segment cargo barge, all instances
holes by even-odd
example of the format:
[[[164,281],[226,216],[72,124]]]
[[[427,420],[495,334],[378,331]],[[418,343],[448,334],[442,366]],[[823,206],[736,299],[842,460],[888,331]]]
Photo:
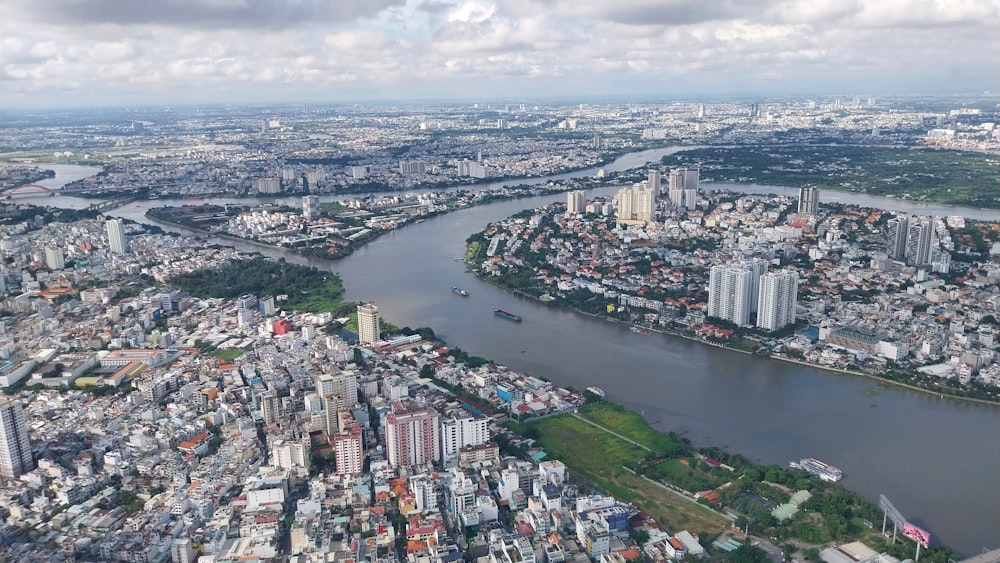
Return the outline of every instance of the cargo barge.
[[[452,291],[452,292],[456,294],[464,297],[468,297],[470,295],[467,291],[456,286],[451,287]]]
[[[495,316],[509,320],[513,321],[518,322],[522,321],[522,317],[509,312],[505,311],[501,309],[495,309],[494,312]]]

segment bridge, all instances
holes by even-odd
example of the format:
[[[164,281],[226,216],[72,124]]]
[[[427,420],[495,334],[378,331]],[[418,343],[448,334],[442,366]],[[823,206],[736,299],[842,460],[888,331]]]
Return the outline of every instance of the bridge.
[[[56,191],[39,184],[25,184],[1,192],[8,197],[19,195],[32,196],[45,195],[55,195]]]

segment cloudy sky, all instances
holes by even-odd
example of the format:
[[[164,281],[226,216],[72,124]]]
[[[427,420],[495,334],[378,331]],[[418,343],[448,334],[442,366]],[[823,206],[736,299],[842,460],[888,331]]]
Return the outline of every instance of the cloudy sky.
[[[260,102],[430,98],[522,98],[544,96],[655,95],[870,94],[1000,91],[1000,0],[2,0],[0,8],[0,107],[62,107],[200,102]]]

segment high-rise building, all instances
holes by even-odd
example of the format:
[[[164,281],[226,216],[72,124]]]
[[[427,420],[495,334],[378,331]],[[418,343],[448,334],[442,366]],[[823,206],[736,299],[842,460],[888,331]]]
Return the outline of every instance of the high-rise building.
[[[668,179],[668,187],[667,194],[673,206],[678,208],[683,207],[690,209],[696,208],[698,198],[700,169],[696,168],[679,168],[671,170]]]
[[[905,215],[899,215],[888,221],[888,234],[887,239],[888,253],[890,257],[896,260],[904,260],[906,256],[906,244],[909,233],[909,218]]]
[[[28,436],[28,427],[21,401],[3,396],[0,400],[0,476],[11,478],[15,478],[31,470],[35,467]]]
[[[264,424],[272,424],[278,421],[280,414],[280,399],[274,391],[266,391],[260,395],[260,408]]]
[[[579,215],[584,213],[586,208],[586,192],[582,190],[574,190],[567,193],[567,213]]]
[[[400,467],[431,463],[440,460],[438,412],[430,407],[418,407],[412,404],[399,402],[392,405],[392,411],[385,416],[386,445],[388,462],[393,467]]]
[[[321,214],[320,201],[319,197],[314,195],[303,196],[302,200],[303,218],[308,221],[314,220],[320,217]]]
[[[364,459],[363,436],[360,426],[356,425],[350,429],[333,437],[336,473],[340,475],[354,475],[362,472]]]
[[[296,467],[309,467],[311,448],[309,437],[305,437],[301,439],[292,441],[282,440],[278,440],[273,443],[271,447],[272,459],[271,463],[276,466],[288,469],[292,469]]]
[[[617,218],[618,224],[646,224],[654,220],[655,208],[654,199],[652,190],[641,185],[630,188],[624,188],[619,191],[617,197],[618,203]]]
[[[420,175],[426,173],[426,163],[422,161],[417,161],[401,160],[399,164],[400,168],[400,173],[404,175]]]
[[[905,257],[908,264],[920,266],[930,263],[931,252],[933,248],[934,234],[934,223],[932,219],[924,217],[919,217],[910,221],[905,250]]]
[[[358,328],[359,342],[363,345],[373,345],[380,340],[380,322],[379,309],[373,304],[367,303],[358,306],[357,310],[358,316]]]
[[[765,274],[760,277],[760,284],[757,310],[757,327],[771,332],[795,323],[795,310],[797,303],[798,277],[794,270],[784,270]]]
[[[316,390],[322,401],[326,415],[325,430],[328,435],[332,436],[340,432],[339,413],[356,405],[358,401],[358,386],[356,376],[348,371],[334,375],[326,374],[320,375],[316,381]]]
[[[485,444],[489,441],[488,422],[487,418],[477,417],[467,411],[462,411],[454,416],[450,416],[441,418],[441,459],[446,460],[457,458],[461,448]]]
[[[64,254],[61,248],[53,247],[46,247],[46,263],[49,269],[58,270],[65,268],[65,261]]]
[[[647,187],[651,189],[655,198],[659,198],[661,194],[661,175],[658,169],[648,170]]]
[[[712,266],[710,272],[708,310],[708,316],[728,321],[741,326],[749,326],[753,303],[756,298],[754,291],[756,285],[752,269],[747,264],[739,263]]]
[[[817,215],[819,199],[819,189],[814,186],[807,185],[799,188],[798,214],[809,215]]]
[[[127,251],[127,246],[123,222],[121,218],[111,218],[106,221],[106,227],[109,243],[109,247],[112,253],[119,254],[125,254]]]
[[[254,180],[253,186],[257,193],[266,194],[281,193],[281,187],[280,180],[276,177],[262,177]]]

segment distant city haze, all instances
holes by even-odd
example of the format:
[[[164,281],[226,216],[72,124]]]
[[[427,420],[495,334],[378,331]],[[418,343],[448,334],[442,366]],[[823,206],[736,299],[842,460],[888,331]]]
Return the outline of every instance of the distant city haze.
[[[447,98],[522,99],[529,97],[768,95],[826,93],[876,95],[886,94],[997,91],[1000,67],[1000,3],[993,1],[935,2],[928,0],[760,0],[751,2],[550,0],[303,0],[275,3],[257,1],[165,0],[153,3],[110,0],[7,0],[0,5],[0,91],[5,109],[226,102],[246,103]]]

